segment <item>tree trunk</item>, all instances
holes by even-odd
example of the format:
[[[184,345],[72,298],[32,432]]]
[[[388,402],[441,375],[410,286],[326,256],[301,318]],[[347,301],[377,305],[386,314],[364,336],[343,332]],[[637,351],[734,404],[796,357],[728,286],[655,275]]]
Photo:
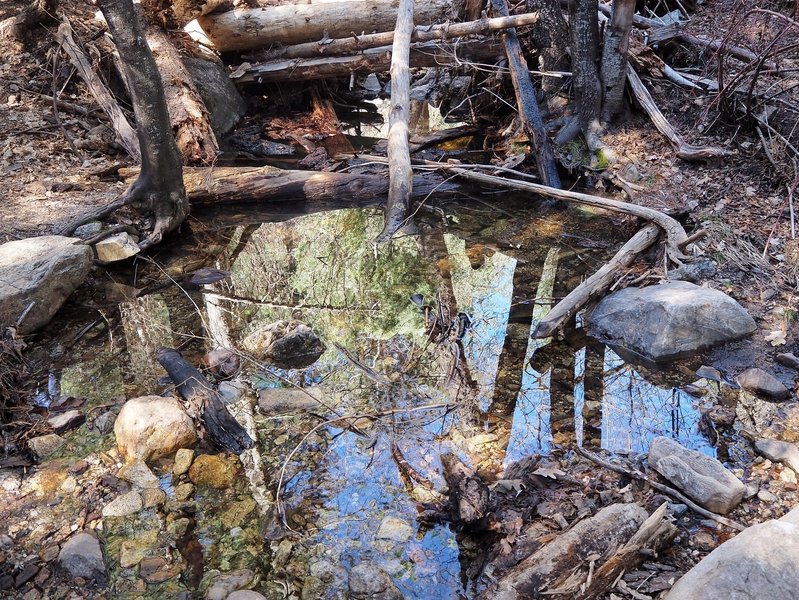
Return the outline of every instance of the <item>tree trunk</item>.
[[[635,11],[636,0],[614,0],[611,19],[606,31],[601,64],[601,77],[604,94],[602,109],[602,120],[607,123],[622,112],[626,77],[626,71],[630,32]]]
[[[219,151],[219,147],[211,125],[209,114],[191,77],[184,65],[177,50],[172,44],[163,30],[150,24],[147,28],[147,41],[161,75],[169,115],[178,148],[185,163],[208,165],[214,162]]]
[[[596,55],[598,44],[598,20],[597,16],[598,6],[597,0],[574,0],[570,7],[572,34],[572,67],[577,121],[590,149],[595,150],[600,144],[598,137],[600,126],[599,122],[602,98],[600,81],[596,63]]]
[[[569,61],[568,56],[569,38],[568,27],[565,20],[558,0],[527,0],[527,12],[537,11],[539,15],[539,20],[531,29],[531,38],[535,47],[538,51],[539,70],[546,72],[560,72],[569,71]],[[563,87],[563,78],[544,75],[542,79],[542,90],[548,94],[555,93]]]
[[[153,215],[154,220],[151,235],[140,243],[140,247],[145,248],[161,241],[164,234],[178,227],[188,215],[189,206],[183,185],[181,157],[172,134],[161,79],[154,59],[145,39],[143,28],[134,10],[132,0],[100,0],[99,4],[119,51],[130,89],[137,125],[137,131],[142,159],[142,169],[138,178],[127,191],[128,201],[136,208],[144,213]]]
[[[198,17],[197,21],[211,45],[219,52],[237,51],[268,47],[275,45],[290,45],[332,38],[343,38],[364,33],[391,31],[394,27],[397,14],[397,2],[390,0],[348,0],[339,2],[327,2],[311,4],[290,4],[251,9],[241,9]],[[464,0],[431,0],[418,3],[413,15],[413,21],[421,26],[457,20],[463,14]]]
[[[409,147],[410,83],[409,56],[411,35],[414,29],[413,22],[414,0],[400,0],[397,15],[391,62],[391,92],[387,154],[389,165],[389,187],[384,228],[377,238],[377,243],[386,243],[402,226],[407,216],[413,181]]]

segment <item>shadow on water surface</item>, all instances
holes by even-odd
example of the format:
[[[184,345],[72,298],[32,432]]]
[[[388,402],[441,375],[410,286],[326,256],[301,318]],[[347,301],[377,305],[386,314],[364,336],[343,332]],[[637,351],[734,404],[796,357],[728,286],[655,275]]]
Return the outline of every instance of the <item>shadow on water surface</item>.
[[[697,431],[701,400],[681,388],[697,379],[689,369],[656,372],[624,362],[612,349],[576,330],[561,340],[531,341],[529,333],[545,310],[603,262],[618,244],[604,218],[573,210],[541,213],[520,205],[517,217],[499,217],[489,206],[446,207],[445,220],[423,217],[415,234],[401,237],[377,252],[370,243],[383,227],[380,213],[370,209],[342,209],[302,215],[278,210],[267,215],[239,214],[235,225],[218,217],[218,228],[195,233],[196,245],[188,252],[165,248],[154,259],[161,265],[143,264],[126,284],[139,289],[202,264],[230,271],[230,278],[198,289],[167,288],[99,311],[111,330],[94,341],[84,338],[84,362],[79,351],[61,371],[62,394],[104,397],[158,392],[161,370],[153,355],[157,345],[177,345],[194,360],[215,346],[238,347],[241,339],[255,328],[279,319],[299,318],[316,330],[329,348],[318,362],[304,371],[283,371],[247,363],[242,376],[256,389],[296,385],[315,389],[325,404],[309,412],[256,416],[259,448],[266,465],[266,483],[274,492],[285,465],[284,501],[287,523],[293,530],[291,551],[267,578],[303,579],[312,597],[332,597],[346,587],[347,569],[364,560],[373,560],[389,573],[407,598],[457,598],[466,596],[455,534],[444,524],[422,527],[416,519],[421,503],[437,501],[444,486],[439,456],[452,451],[490,478],[511,461],[573,443],[616,451],[645,452],[653,436],[666,435],[712,456],[715,449]],[[539,297],[546,262],[557,264],[552,291]],[[349,414],[357,426],[342,430],[341,422],[319,427],[322,420]],[[198,519],[198,537],[231,535],[224,529],[205,527]],[[582,229],[607,238],[591,239],[566,234]],[[335,346],[345,347],[356,360],[348,360]]]

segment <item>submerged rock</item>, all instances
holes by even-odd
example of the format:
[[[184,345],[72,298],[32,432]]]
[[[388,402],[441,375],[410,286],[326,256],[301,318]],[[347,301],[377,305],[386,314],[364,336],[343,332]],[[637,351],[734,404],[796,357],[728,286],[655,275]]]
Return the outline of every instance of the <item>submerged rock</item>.
[[[28,440],[28,446],[33,453],[35,455],[40,458],[46,457],[56,453],[63,447],[67,440],[56,434],[49,434],[47,435],[35,437]]]
[[[85,416],[79,410],[69,410],[62,413],[58,413],[48,418],[47,423],[54,431],[54,432],[59,434],[75,428],[79,426],[85,422]]]
[[[322,405],[318,399],[319,391],[315,389],[312,391],[306,388],[302,389],[282,388],[266,388],[258,391],[258,407],[265,415],[276,415],[300,412],[314,410],[319,410]]]
[[[228,573],[218,575],[212,582],[206,595],[206,600],[225,600],[231,593],[248,585],[254,580],[254,573],[248,569],[241,569]]]
[[[698,286],[687,282],[678,281],[644,288],[627,288],[604,298],[591,313],[589,331],[592,335],[609,343],[619,345],[655,361],[666,361],[747,336],[757,329],[754,320],[737,302],[722,292]]]
[[[771,374],[759,368],[749,368],[737,377],[737,381],[741,388],[754,394],[778,401],[790,398],[790,391],[784,384]]]
[[[362,562],[351,569],[349,575],[349,590],[352,598],[359,600],[403,600],[404,596],[397,588],[388,574],[372,562]]]
[[[148,461],[174,452],[178,449],[193,445],[197,440],[196,430],[193,422],[176,399],[157,396],[146,396],[128,400],[120,412],[114,425],[114,430],[119,451],[126,461],[137,459]]]
[[[136,491],[132,491],[118,497],[113,500],[102,509],[102,517],[121,517],[134,514],[143,508],[143,503],[141,495]]]
[[[324,352],[326,348],[317,335],[310,327],[296,320],[288,321],[281,320],[256,330],[249,334],[242,342],[244,349],[260,360],[265,360],[279,368],[288,369],[295,369],[304,368],[314,363]]]
[[[761,598],[771,600],[792,600],[796,598],[799,587],[799,571],[795,568],[799,560],[799,509],[794,509],[779,520],[771,520],[748,528],[714,550],[681,578],[666,596],[664,600],[745,600]]]
[[[648,459],[649,465],[688,496],[707,509],[725,515],[741,502],[746,490],[744,484],[739,480],[717,460],[695,451],[687,449],[675,441],[665,437],[658,437],[651,443]]]
[[[81,532],[71,537],[63,546],[58,556],[58,561],[62,567],[68,571],[73,578],[81,577],[88,580],[93,580],[102,586],[107,582],[106,569],[100,544],[97,538],[87,533]]]
[[[376,535],[376,539],[386,539],[398,542],[407,542],[413,534],[413,528],[410,523],[401,518],[391,515],[387,515],[381,522]]]
[[[223,489],[233,485],[238,469],[238,465],[218,455],[200,455],[195,459],[188,472],[190,480],[196,485],[206,485],[218,489]]]
[[[80,238],[56,236],[43,236],[8,242],[0,246],[0,326],[14,326],[19,322],[19,333],[28,334],[47,324],[55,314],[69,295],[83,282],[91,267],[93,255],[90,247],[78,243]]]

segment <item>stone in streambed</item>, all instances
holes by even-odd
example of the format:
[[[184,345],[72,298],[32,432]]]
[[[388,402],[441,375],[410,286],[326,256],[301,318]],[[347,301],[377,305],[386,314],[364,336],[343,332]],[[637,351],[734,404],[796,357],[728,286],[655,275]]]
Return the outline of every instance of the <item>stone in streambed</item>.
[[[107,582],[106,569],[100,544],[97,538],[87,533],[82,532],[72,536],[63,546],[58,556],[58,563],[74,578],[81,577],[88,580],[93,580],[102,586]]]
[[[760,438],[755,441],[755,449],[761,455],[773,461],[779,462],[787,466],[793,470],[799,473],[799,447],[795,444],[783,441]]]
[[[769,373],[759,368],[750,368],[740,374],[737,378],[737,383],[745,390],[759,396],[778,401],[785,400],[789,398],[791,394],[789,389],[779,380]]]
[[[197,439],[194,423],[176,399],[157,396],[146,396],[127,400],[114,423],[114,430],[119,451],[126,461],[139,459],[145,462],[174,452],[178,449],[193,445]]]

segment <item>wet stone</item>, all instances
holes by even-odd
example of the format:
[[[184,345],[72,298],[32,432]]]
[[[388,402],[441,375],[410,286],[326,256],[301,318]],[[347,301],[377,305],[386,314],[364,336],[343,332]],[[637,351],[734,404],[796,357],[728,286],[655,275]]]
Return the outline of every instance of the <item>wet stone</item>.
[[[119,517],[131,515],[139,511],[143,508],[143,503],[140,494],[136,491],[132,491],[118,497],[105,506],[102,510],[102,517]]]
[[[242,398],[246,392],[247,388],[246,384],[238,381],[233,381],[229,382],[223,381],[218,385],[218,391],[222,399],[225,404],[233,404]]]
[[[101,585],[105,585],[106,579],[106,570],[101,548],[98,539],[87,533],[78,533],[70,538],[64,545],[59,554],[58,561],[62,567],[68,571],[73,578],[82,578],[95,581]]]
[[[282,320],[254,330],[242,342],[244,349],[259,359],[267,361],[279,368],[288,369],[298,369],[307,367],[314,363],[324,352],[326,348],[314,331],[305,324],[295,320],[289,321]]]
[[[71,430],[79,426],[85,422],[85,415],[77,410],[70,410],[65,412],[56,414],[47,419],[47,424],[58,434]]]
[[[229,508],[225,510],[221,517],[222,523],[229,528],[241,525],[248,516],[248,515],[252,514],[256,507],[256,503],[254,499],[250,498],[246,498],[240,501],[232,503]]]
[[[121,467],[117,474],[118,477],[125,480],[142,489],[153,488],[158,488],[160,483],[159,479],[153,473],[147,465],[142,460],[135,460]]]
[[[389,515],[383,518],[377,532],[376,537],[379,539],[386,539],[398,542],[405,542],[409,540],[413,533],[413,528],[408,522],[401,518]]]
[[[281,388],[267,388],[258,391],[258,406],[261,412],[267,415],[273,415],[290,414],[307,411],[318,410],[320,406],[320,391],[314,388],[301,390],[297,389]]]
[[[162,505],[166,500],[166,494],[162,489],[156,488],[150,488],[142,491],[141,493],[143,505],[144,508],[150,508]]]
[[[123,568],[130,568],[140,563],[142,559],[144,559],[147,553],[147,548],[141,547],[141,545],[134,541],[125,541],[121,543],[120,552],[120,566]]]
[[[359,600],[402,600],[403,596],[396,587],[388,574],[371,562],[362,562],[352,568],[349,574],[349,589],[352,598]]]
[[[74,463],[68,468],[68,472],[73,475],[81,475],[86,472],[89,468],[89,463],[85,460],[79,460]]]
[[[797,357],[792,353],[784,353],[778,355],[775,359],[777,363],[795,370],[799,370],[799,357]]]
[[[218,575],[211,584],[206,595],[206,600],[224,600],[233,592],[249,585],[254,580],[254,575],[252,571],[248,569],[241,569],[230,573]]]
[[[750,368],[739,375],[737,379],[738,384],[745,390],[768,399],[779,401],[788,399],[790,396],[790,392],[786,386],[779,380],[769,373],[759,368]]]
[[[28,441],[28,445],[31,450],[37,457],[42,458],[49,456],[56,453],[63,447],[67,440],[56,434],[47,434],[49,435],[40,436],[32,438]]]
[[[149,557],[141,560],[139,564],[140,568],[139,577],[147,583],[161,583],[177,576],[181,570],[179,565],[169,565],[166,559],[162,557]]]
[[[218,489],[222,489],[232,486],[236,476],[238,466],[218,455],[200,455],[194,461],[189,470],[189,477],[194,484],[199,485],[204,485]]]
[[[760,438],[755,441],[755,448],[758,453],[767,458],[773,461],[781,462],[795,471],[799,471],[799,446],[788,442]]]
[[[194,485],[187,482],[174,487],[175,500],[180,502],[188,500],[192,495],[194,491]]]
[[[175,455],[175,461],[172,469],[173,475],[178,476],[187,473],[194,459],[194,450],[185,448],[182,448],[177,451]]]

